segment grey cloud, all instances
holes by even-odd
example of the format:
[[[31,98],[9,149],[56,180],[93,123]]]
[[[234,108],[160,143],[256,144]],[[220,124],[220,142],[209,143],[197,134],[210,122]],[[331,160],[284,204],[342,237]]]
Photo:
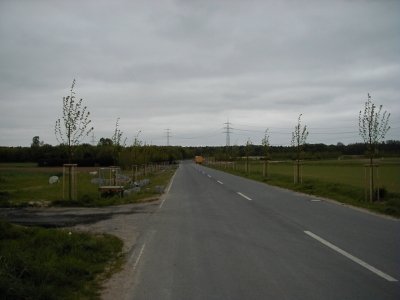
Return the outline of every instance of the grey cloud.
[[[316,128],[343,124],[356,132],[356,119],[368,92],[391,113],[394,122],[400,111],[398,104],[400,65],[400,4],[395,1],[258,1],[47,1],[0,1],[0,90],[0,145],[28,145],[33,135],[39,135],[47,142],[56,143],[53,132],[54,121],[61,113],[62,96],[66,96],[73,78],[77,79],[77,96],[83,98],[91,111],[96,135],[100,137],[110,135],[117,117],[121,117],[121,128],[128,136],[140,129],[155,141],[163,142],[163,128],[170,127],[182,137],[207,136],[200,141],[181,139],[182,144],[225,143],[221,128],[228,117],[233,123],[252,124],[259,127],[286,127],[288,132],[300,113]],[[314,136],[316,142],[338,142],[323,136]],[[399,132],[393,130],[390,137],[400,139]],[[345,142],[356,141],[359,137],[355,134]],[[288,143],[284,140],[276,136],[277,142]],[[219,139],[214,135],[220,131]]]

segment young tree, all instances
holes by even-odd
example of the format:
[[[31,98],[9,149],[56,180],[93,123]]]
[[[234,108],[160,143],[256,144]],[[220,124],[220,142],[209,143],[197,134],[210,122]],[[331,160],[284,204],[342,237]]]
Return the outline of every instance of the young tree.
[[[132,153],[132,164],[138,165],[138,151],[142,145],[142,141],[139,138],[139,136],[141,132],[141,130],[139,130],[135,136],[134,139],[131,149]]]
[[[44,145],[44,142],[42,141],[40,141],[40,137],[38,136],[34,136],[32,139],[31,148],[36,148],[40,147]]]
[[[87,107],[82,105],[83,99],[76,101],[74,89],[76,82],[74,78],[70,91],[70,95],[63,97],[62,119],[57,119],[55,126],[55,135],[58,142],[67,146],[68,152],[68,163],[71,163],[73,154],[73,149],[87,136],[92,132],[94,128],[90,127],[91,120],[89,119],[90,113],[87,109]]]
[[[268,176],[268,167],[269,153],[269,149],[270,145],[269,138],[268,127],[265,131],[264,136],[262,140],[262,145],[264,149],[264,159],[263,172],[263,176],[266,177]]]
[[[69,95],[63,98],[62,121],[60,118],[56,120],[55,129],[55,135],[58,142],[67,146],[68,152],[68,163],[71,164],[73,155],[74,148],[87,136],[93,131],[93,127],[89,127],[91,121],[89,118],[90,114],[86,106],[82,106],[83,99],[76,101],[74,89],[76,80],[74,78],[72,84]],[[72,188],[73,182],[72,165],[67,166],[69,170],[68,177],[68,188],[69,200],[72,200],[73,194]]]
[[[384,140],[385,136],[390,129],[389,122],[390,114],[385,111],[381,114],[383,105],[380,105],[378,109],[375,104],[371,101],[373,100],[368,92],[368,97],[365,103],[364,107],[364,111],[359,110],[359,133],[367,147],[368,155],[370,162],[369,169],[370,167],[370,201],[373,201],[374,187],[374,179],[373,164],[373,160],[377,152],[379,143]]]
[[[296,166],[297,166],[295,174],[296,174],[295,179],[294,178],[295,183],[299,183],[300,181],[300,163],[301,153],[308,136],[309,133],[306,125],[302,126],[301,123],[301,118],[302,114],[300,114],[298,118],[298,122],[293,132],[292,131],[292,136],[291,145],[295,148],[296,154]]]
[[[111,139],[113,144],[114,150],[114,163],[116,164],[118,159],[119,153],[121,149],[121,148],[126,146],[126,137],[124,140],[121,145],[121,142],[123,134],[123,133],[119,128],[119,122],[120,118],[117,118],[113,135]]]
[[[248,140],[247,140],[245,149],[246,153],[246,172],[248,175],[249,171],[249,157],[252,143],[249,137]]]

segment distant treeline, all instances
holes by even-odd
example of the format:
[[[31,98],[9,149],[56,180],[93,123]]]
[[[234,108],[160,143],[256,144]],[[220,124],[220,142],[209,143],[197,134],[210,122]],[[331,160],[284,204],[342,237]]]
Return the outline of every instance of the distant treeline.
[[[184,159],[191,159],[196,155],[201,155],[205,157],[212,157],[218,160],[235,160],[245,156],[260,157],[260,159],[265,156],[265,148],[260,145],[234,146],[227,147],[223,146],[187,147],[177,146],[156,146],[142,145],[123,147],[105,143],[95,146],[84,144],[75,147],[72,162],[76,163],[80,166],[101,166],[118,165],[124,167],[129,167],[135,164],[155,163],[164,162],[172,163]],[[34,145],[30,147],[0,147],[0,162],[37,162],[39,166],[60,166],[68,161],[67,149],[65,145],[52,146],[44,143],[44,145]],[[365,144],[359,143],[344,145],[340,143],[336,145],[314,144],[305,144],[303,151],[303,159],[336,159],[340,157],[363,156],[368,152]],[[287,146],[271,146],[269,149],[269,155],[268,159],[277,160],[283,160],[294,159],[295,155],[293,147]],[[381,157],[400,156],[400,141],[396,141],[391,140],[379,144],[379,153],[375,153],[377,157]]]
[[[83,144],[78,146],[74,147],[71,163],[76,163],[80,166],[103,166],[118,165],[126,167],[135,164],[156,163],[165,162],[172,163],[190,156],[185,153],[185,148],[181,147],[151,146],[137,146],[125,147],[109,145],[101,145],[93,146],[89,144]],[[52,146],[52,145],[45,144],[40,146],[22,147],[0,147],[0,162],[37,162],[39,166],[61,166],[65,163],[68,163],[68,151],[65,145]]]
[[[361,143],[357,143],[346,145],[339,143],[336,145],[314,144],[305,144],[302,153],[302,159],[336,159],[341,157],[345,158],[353,156],[363,156],[367,154],[367,148],[365,144]],[[188,147],[193,151],[195,155],[202,155],[206,157],[213,157],[217,160],[234,160],[248,156],[261,158],[262,160],[265,156],[265,148],[260,145],[241,145],[243,146],[220,147],[196,147],[198,148]],[[295,159],[296,155],[294,148],[290,146],[270,146],[268,152],[268,159],[275,160],[288,160]],[[388,140],[390,141],[383,142],[378,146],[379,152],[375,154],[378,157],[389,157],[400,156],[400,141]]]

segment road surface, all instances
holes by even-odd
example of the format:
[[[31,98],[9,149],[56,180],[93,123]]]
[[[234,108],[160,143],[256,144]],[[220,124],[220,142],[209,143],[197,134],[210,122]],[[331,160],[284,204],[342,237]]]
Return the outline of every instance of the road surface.
[[[266,185],[190,163],[182,163],[176,173],[168,194],[155,213],[151,215],[147,228],[140,238],[132,256],[134,273],[128,299],[371,299],[400,299],[400,222],[396,220],[375,215],[328,201]]]

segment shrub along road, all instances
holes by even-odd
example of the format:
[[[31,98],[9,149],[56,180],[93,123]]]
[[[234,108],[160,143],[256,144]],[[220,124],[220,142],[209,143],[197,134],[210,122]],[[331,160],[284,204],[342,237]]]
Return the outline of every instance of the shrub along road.
[[[147,228],[140,237],[130,258],[133,272],[132,284],[125,292],[126,299],[400,299],[400,224],[398,220],[380,216],[321,199],[277,188],[190,163],[182,163],[176,174],[170,190],[155,212],[149,218]]]

